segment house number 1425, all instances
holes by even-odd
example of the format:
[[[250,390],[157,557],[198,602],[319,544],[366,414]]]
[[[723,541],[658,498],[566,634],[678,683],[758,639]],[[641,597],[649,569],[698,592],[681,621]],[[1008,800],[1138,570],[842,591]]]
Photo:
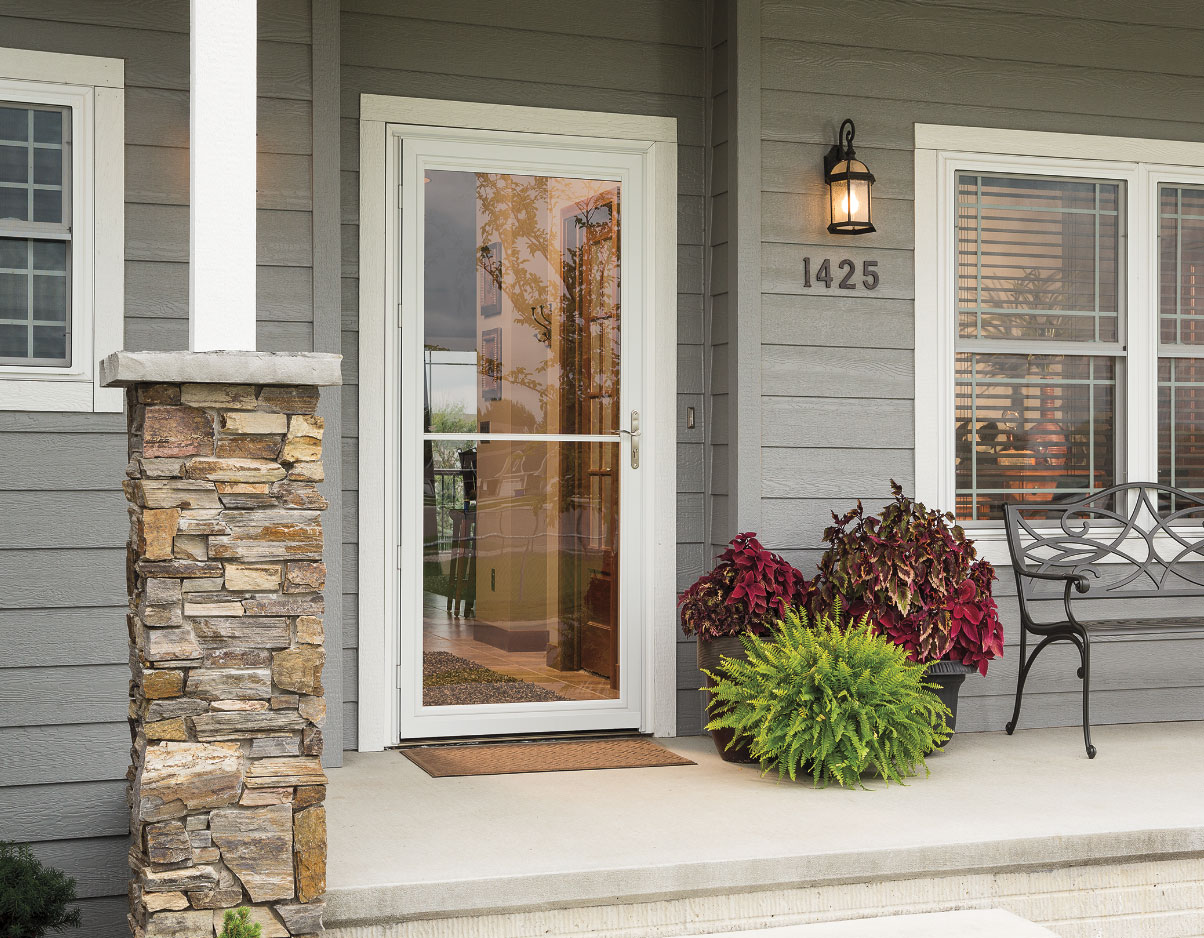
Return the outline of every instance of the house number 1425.
[[[852,259],[842,259],[835,265],[838,272],[844,271],[838,282],[832,272],[832,263],[830,259],[824,258],[814,272],[815,285],[821,284],[830,289],[835,281],[839,289],[854,290],[859,286],[854,280],[858,267]],[[862,262],[860,286],[866,290],[874,290],[879,286],[880,280],[877,268],[879,262],[875,260],[866,260]],[[803,287],[809,288],[813,287],[811,257],[803,257]]]

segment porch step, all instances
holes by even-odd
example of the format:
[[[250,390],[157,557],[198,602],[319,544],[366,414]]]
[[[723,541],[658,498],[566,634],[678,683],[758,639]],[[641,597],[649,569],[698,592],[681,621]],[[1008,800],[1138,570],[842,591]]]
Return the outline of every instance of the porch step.
[[[1054,932],[1005,910],[964,910],[868,918],[836,922],[799,925],[726,933],[708,938],[968,938],[1057,938]]]

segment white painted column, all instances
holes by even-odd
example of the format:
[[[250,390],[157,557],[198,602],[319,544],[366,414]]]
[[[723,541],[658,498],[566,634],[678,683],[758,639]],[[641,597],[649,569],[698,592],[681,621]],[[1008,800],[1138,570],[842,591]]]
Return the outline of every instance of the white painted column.
[[[256,349],[256,139],[257,45],[256,0],[191,0],[190,137],[190,263],[189,346],[192,351]]]

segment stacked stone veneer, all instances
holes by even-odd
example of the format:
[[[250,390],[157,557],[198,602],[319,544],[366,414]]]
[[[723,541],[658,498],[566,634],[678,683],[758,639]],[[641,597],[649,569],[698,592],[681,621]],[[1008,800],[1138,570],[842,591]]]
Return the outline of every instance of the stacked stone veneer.
[[[314,415],[319,393],[312,387],[142,383],[126,388],[131,442],[126,490],[131,520],[127,573],[130,607],[132,769],[130,773],[131,845],[130,923],[134,936],[211,936],[220,931],[224,910],[248,905],[265,938],[319,935],[325,887],[325,778],[320,761],[326,706],[323,688],[323,540],[320,514],[328,505],[314,484],[322,479],[322,420]]]

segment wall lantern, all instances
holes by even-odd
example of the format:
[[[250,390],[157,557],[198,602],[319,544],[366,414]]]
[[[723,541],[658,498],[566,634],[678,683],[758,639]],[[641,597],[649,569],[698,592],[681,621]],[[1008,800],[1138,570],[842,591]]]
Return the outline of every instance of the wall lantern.
[[[830,203],[830,223],[827,229],[829,233],[855,235],[876,231],[871,219],[871,188],[876,179],[865,164],[855,159],[853,144],[855,129],[853,121],[847,118],[841,125],[837,142],[824,157],[825,181],[829,187]]]

